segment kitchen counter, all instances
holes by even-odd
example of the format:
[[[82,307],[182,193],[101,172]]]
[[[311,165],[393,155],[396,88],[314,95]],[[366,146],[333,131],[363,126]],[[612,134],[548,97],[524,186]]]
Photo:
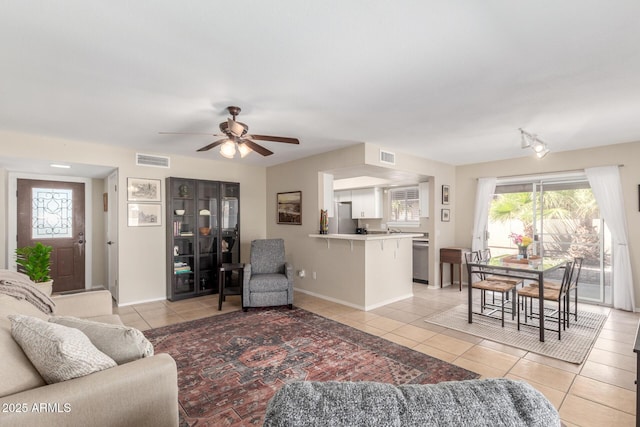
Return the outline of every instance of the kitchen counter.
[[[380,233],[381,234],[375,233],[377,234],[309,234],[309,237],[318,238],[331,239],[352,240],[365,241],[384,240],[393,239],[416,238],[423,238],[425,234],[421,233],[388,233],[390,234]]]

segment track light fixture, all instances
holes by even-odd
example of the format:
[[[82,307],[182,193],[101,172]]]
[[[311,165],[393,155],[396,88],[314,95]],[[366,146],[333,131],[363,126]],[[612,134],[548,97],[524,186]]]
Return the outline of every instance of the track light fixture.
[[[531,148],[535,153],[537,157],[541,159],[547,155],[550,151],[546,143],[538,138],[536,134],[531,134],[520,128],[521,136],[521,148]]]

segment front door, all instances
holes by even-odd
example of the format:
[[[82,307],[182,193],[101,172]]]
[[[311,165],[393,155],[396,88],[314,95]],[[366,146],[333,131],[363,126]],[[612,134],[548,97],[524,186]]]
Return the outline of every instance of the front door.
[[[30,246],[39,242],[53,247],[51,262],[51,276],[54,281],[53,288],[54,292],[85,289],[85,192],[84,183],[17,179],[18,194],[17,213],[17,247]]]

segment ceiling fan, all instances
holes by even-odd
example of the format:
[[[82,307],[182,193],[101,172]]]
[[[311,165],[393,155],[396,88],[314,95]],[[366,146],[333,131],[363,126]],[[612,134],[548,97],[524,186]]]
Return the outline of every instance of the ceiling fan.
[[[223,138],[213,142],[197,150],[198,151],[207,151],[217,146],[221,146],[221,155],[228,158],[234,158],[236,151],[236,145],[242,158],[253,151],[265,156],[273,155],[273,152],[262,146],[254,142],[254,140],[269,141],[293,144],[299,144],[299,140],[295,138],[250,134],[248,134],[248,125],[235,120],[242,108],[235,106],[230,106],[226,108],[233,117],[224,122],[220,123],[219,127],[222,134],[199,133],[183,132],[160,132],[160,134],[189,135],[204,135],[223,136]]]

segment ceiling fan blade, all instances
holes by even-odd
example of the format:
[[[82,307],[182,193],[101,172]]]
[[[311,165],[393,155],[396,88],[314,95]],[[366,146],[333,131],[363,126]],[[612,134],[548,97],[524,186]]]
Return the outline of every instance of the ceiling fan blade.
[[[164,135],[197,135],[216,136],[224,136],[224,135],[209,133],[205,133],[185,132],[158,132],[159,134]]]
[[[299,140],[295,138],[281,137],[277,136],[257,135],[251,134],[253,135],[248,135],[246,136],[256,140],[260,140],[277,142],[295,144],[299,144]]]
[[[259,145],[252,141],[247,139],[244,139],[241,141],[254,151],[264,156],[268,156],[273,154],[273,152]]]
[[[222,144],[228,140],[227,138],[223,138],[205,146],[197,150],[199,152],[203,151],[207,151],[213,148]]]

